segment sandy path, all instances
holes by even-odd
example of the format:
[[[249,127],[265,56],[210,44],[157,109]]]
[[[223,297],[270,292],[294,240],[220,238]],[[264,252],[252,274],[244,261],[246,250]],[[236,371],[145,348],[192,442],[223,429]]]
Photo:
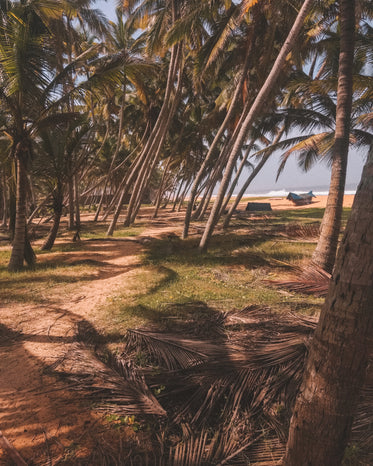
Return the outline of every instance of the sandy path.
[[[64,261],[72,264],[87,263],[94,265],[95,278],[87,283],[81,282],[76,286],[69,286],[68,291],[60,290],[51,294],[42,305],[34,305],[15,303],[10,306],[0,306],[0,375],[1,379],[0,392],[0,429],[29,464],[54,464],[55,460],[67,455],[70,450],[79,448],[80,454],[70,451],[74,458],[70,464],[78,464],[77,456],[87,454],[96,435],[101,435],[101,417],[92,412],[86,404],[77,399],[61,380],[49,374],[56,362],[68,358],[76,343],[77,325],[82,322],[86,326],[94,328],[96,314],[107,299],[125,291],[126,283],[140,263],[140,254],[143,249],[141,242],[130,239],[122,239],[85,241],[83,250],[58,254],[46,254],[39,257],[39,262],[55,261],[63,257]],[[170,231],[170,226],[149,229],[143,236],[163,235]],[[9,457],[0,447],[0,465],[9,465]]]

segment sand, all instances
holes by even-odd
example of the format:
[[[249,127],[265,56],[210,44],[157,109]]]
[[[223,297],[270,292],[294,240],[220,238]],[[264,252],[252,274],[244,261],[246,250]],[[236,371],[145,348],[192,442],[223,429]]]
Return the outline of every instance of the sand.
[[[281,198],[278,197],[274,198],[264,198],[262,202],[270,202],[273,210],[283,210],[294,209],[317,208],[325,208],[327,199],[327,195],[322,195],[320,196],[316,196],[311,204],[299,206],[294,205],[291,201],[287,200],[285,197]],[[349,194],[344,196],[344,207],[351,207],[354,199],[354,195]]]

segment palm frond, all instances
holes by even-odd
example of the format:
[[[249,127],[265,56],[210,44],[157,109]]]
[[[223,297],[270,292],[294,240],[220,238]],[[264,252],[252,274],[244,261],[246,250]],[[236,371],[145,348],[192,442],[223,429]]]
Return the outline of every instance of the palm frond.
[[[131,362],[110,353],[104,355],[105,362],[94,356],[90,350],[80,343],[76,343],[70,351],[67,359],[61,361],[62,373],[60,369],[57,373],[73,382],[72,389],[77,390],[96,403],[96,409],[121,415],[131,415],[135,414],[165,416],[165,411],[158,402],[146,384],[143,377],[136,370]]]
[[[288,290],[305,294],[311,294],[320,297],[325,297],[329,288],[330,274],[315,265],[311,265],[306,268],[297,271],[297,275],[293,273],[289,278],[274,281],[273,279],[267,282],[279,288],[284,288]]]
[[[207,354],[201,351],[197,351],[195,348],[202,350],[206,349],[207,345],[206,342],[198,342],[173,335],[161,334],[143,330],[128,330],[127,335],[127,351],[132,351],[135,349],[145,349],[151,357],[155,360],[157,364],[165,366],[169,370],[185,369],[197,365],[201,364],[207,360]]]

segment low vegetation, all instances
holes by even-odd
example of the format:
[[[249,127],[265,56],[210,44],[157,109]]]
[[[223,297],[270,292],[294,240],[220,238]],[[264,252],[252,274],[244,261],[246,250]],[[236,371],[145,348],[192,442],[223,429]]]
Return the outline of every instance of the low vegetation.
[[[95,294],[95,283],[106,265],[102,258],[94,259],[94,251],[110,243],[126,242],[130,248],[141,245],[139,260],[129,273],[123,275],[122,284],[112,293],[108,289],[105,301],[78,324],[76,337],[78,342],[73,352],[74,372],[69,371],[61,362],[54,365],[52,376],[62,378],[85,399],[90,401],[93,410],[104,412],[106,427],[116,431],[114,444],[109,447],[99,444],[91,450],[87,460],[107,464],[115,458],[118,464],[127,464],[115,444],[125,437],[139,461],[166,461],[173,465],[182,460],[193,464],[229,464],[229,457],[244,465],[246,461],[273,461],[283,455],[287,428],[295,393],[300,382],[308,346],[306,342],[314,328],[323,300],[316,291],[297,289],[289,291],[287,281],[309,260],[315,245],[315,231],[322,216],[322,209],[304,209],[251,217],[240,214],[234,219],[228,232],[216,235],[208,252],[199,252],[197,234],[183,241],[169,229],[165,232],[152,230],[154,236],[148,236],[145,217],[135,228],[118,230],[123,234],[109,240],[102,237],[103,226],[83,221],[81,241],[72,242],[72,233],[67,231],[52,252],[40,254],[35,269],[14,274],[7,271],[8,247],[2,246],[0,272],[6,291],[2,291],[1,300],[7,304],[49,304],[75,294],[86,284]],[[365,457],[366,440],[359,447],[354,443],[348,448],[347,464],[361,464],[360,459]],[[59,457],[59,465],[75,461],[72,451]],[[366,435],[364,419],[357,424]],[[248,414],[256,405],[255,414]],[[264,393],[266,402],[259,401]]]

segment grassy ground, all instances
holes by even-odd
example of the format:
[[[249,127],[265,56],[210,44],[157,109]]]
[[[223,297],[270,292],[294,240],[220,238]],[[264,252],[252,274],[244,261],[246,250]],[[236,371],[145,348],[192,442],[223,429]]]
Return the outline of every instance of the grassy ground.
[[[194,237],[186,241],[175,238],[155,239],[148,245],[142,259],[142,264],[126,285],[126,292],[108,300],[102,311],[102,323],[109,332],[114,328],[124,330],[129,326],[146,324],[162,320],[173,315],[182,316],[185,305],[190,309],[192,303],[202,303],[209,312],[237,309],[253,304],[267,305],[278,311],[289,310],[309,314],[318,313],[322,299],[276,290],[265,281],[280,278],[287,272],[286,264],[299,265],[310,257],[315,246],[312,241],[290,240],[278,235],[279,230],[290,224],[308,224],[321,221],[323,209],[311,208],[298,210],[280,211],[263,217],[235,219],[228,231],[215,236],[207,253],[202,254],[197,250],[198,238]],[[5,304],[13,302],[43,302],[44,297],[63,287],[76,286],[78,282],[88,282],[94,278],[95,261],[69,264],[64,259],[64,254],[73,251],[78,254],[80,249],[88,247],[85,242],[75,243],[68,241],[56,245],[50,254],[51,260],[46,263],[37,263],[35,270],[10,275],[6,269],[11,249],[3,247],[0,253],[0,278],[1,282],[0,299]],[[106,225],[86,223],[82,230],[82,240],[105,237]],[[144,231],[144,225],[128,229],[123,228],[114,233],[117,238],[134,237]],[[344,221],[348,216],[350,209],[344,209]],[[36,248],[37,255],[45,254]]]
[[[324,209],[308,209],[281,211],[263,217],[235,219],[228,231],[215,236],[207,253],[201,254],[197,248],[198,240],[195,236],[185,242],[177,238],[154,239],[146,248],[142,263],[126,288],[126,293],[108,300],[102,311],[102,322],[108,331],[115,327],[124,331],[126,327],[161,321],[172,315],[182,316],[185,305],[190,309],[192,303],[202,303],[208,312],[233,310],[252,304],[267,305],[278,311],[289,310],[309,314],[318,313],[322,299],[275,290],[265,280],[281,278],[287,271],[286,264],[299,265],[310,257],[315,246],[314,242],[289,240],[277,234],[287,224],[307,224],[320,221]],[[63,254],[73,251],[78,253],[85,243],[73,243],[69,241],[55,246],[50,254],[53,259],[47,263],[37,263],[35,270],[10,275],[6,269],[10,253],[8,248],[0,250],[0,277],[1,283],[0,298],[4,304],[19,301],[42,302],[45,294],[50,295],[55,289],[92,280],[95,266],[94,262],[69,264],[64,261]],[[83,240],[104,237],[106,229],[104,225],[89,223],[84,225],[81,236]],[[133,237],[144,231],[143,225],[134,228],[117,230],[115,237]],[[345,209],[344,221],[347,217],[350,209]],[[36,249],[37,256],[43,253]],[[128,285],[133,290],[128,292]]]

